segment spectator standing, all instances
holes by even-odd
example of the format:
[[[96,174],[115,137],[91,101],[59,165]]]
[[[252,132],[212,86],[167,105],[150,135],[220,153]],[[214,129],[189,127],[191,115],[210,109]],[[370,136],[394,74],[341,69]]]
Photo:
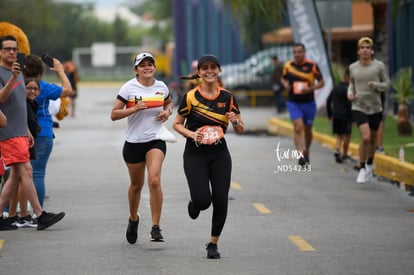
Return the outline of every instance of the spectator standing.
[[[29,147],[33,146],[34,142],[32,137],[28,130],[26,99],[26,91],[20,65],[16,62],[18,47],[16,38],[12,36],[4,36],[0,38],[0,108],[4,113],[8,120],[6,127],[0,129],[0,144],[2,157],[6,165],[10,167],[10,174],[0,194],[0,230],[10,230],[17,229],[17,226],[11,224],[9,219],[3,219],[2,213],[9,201],[12,194],[20,185],[28,198],[38,219],[38,230],[43,230],[56,223],[66,215],[63,211],[57,214],[45,212],[38,200],[32,177],[32,169],[30,161]]]
[[[284,112],[285,108],[285,104],[283,98],[283,92],[285,88],[282,83],[281,80],[283,68],[283,64],[281,63],[280,62],[277,56],[273,56],[272,58],[272,62],[274,66],[274,68],[272,74],[272,90],[274,94],[275,102],[278,114]]]
[[[61,83],[61,86],[53,83],[49,83],[41,79],[44,71],[43,62],[39,56],[35,55],[27,55],[23,73],[26,78],[31,77],[40,79],[40,94],[35,100],[38,105],[38,110],[37,112],[38,120],[41,130],[38,136],[35,140],[37,159],[30,160],[33,168],[33,177],[40,203],[43,207],[46,190],[45,179],[47,164],[53,148],[53,141],[55,137],[53,129],[53,120],[49,110],[49,104],[50,100],[55,100],[61,97],[68,97],[72,92],[71,85],[63,69],[61,62],[57,59],[53,57],[53,67],[49,68],[56,73]]]
[[[37,116],[38,104],[35,99],[40,95],[40,80],[35,78],[26,78],[25,81],[27,97],[27,108],[28,124],[29,130],[32,135],[34,139],[36,139],[41,130],[38,120]],[[37,159],[36,147],[34,146],[30,148],[30,159]]]
[[[323,87],[324,83],[322,75],[318,65],[314,61],[310,60],[305,57],[306,51],[305,46],[301,43],[296,43],[293,47],[293,52],[294,60],[285,63],[282,74],[282,83],[289,92],[288,100],[286,104],[294,128],[293,135],[296,150],[303,153],[303,157],[298,160],[299,165],[308,165],[310,162],[310,149],[313,137],[312,128],[317,109],[314,97],[314,91]]]
[[[152,54],[148,53],[141,53],[136,56],[134,63],[134,71],[136,76],[124,84],[119,91],[110,114],[113,121],[127,118],[128,124],[123,150],[123,157],[129,172],[130,180],[130,185],[128,191],[129,213],[129,219],[126,234],[126,239],[130,244],[134,244],[137,240],[139,219],[138,210],[141,198],[141,194],[145,179],[145,169],[147,169],[148,175],[148,182],[150,197],[150,204],[152,220],[152,228],[150,234],[151,241],[163,243],[164,239],[161,233],[160,223],[163,201],[163,194],[161,184],[161,171],[166,152],[166,142],[158,138],[157,134],[172,113],[172,101],[170,97],[168,88],[164,82],[155,79],[155,60]]]
[[[373,46],[373,40],[368,37],[363,37],[358,40],[358,50],[359,60],[353,63],[349,66],[350,74],[350,83],[348,91],[348,97],[352,102],[352,111],[353,119],[359,129],[361,138],[359,146],[359,154],[360,168],[358,176],[356,180],[359,183],[364,183],[371,180],[373,173],[373,164],[377,142],[377,132],[383,117],[383,110],[381,98],[381,94],[387,91],[390,87],[390,81],[388,76],[388,72],[384,63],[373,58],[374,51]]]
[[[21,186],[19,186],[12,196],[10,200],[10,204],[8,214],[10,219],[12,223],[18,227],[28,227],[33,228],[37,227],[37,222],[29,212],[28,207],[28,202],[24,192],[22,190]],[[40,84],[38,79],[32,78],[26,78],[25,81],[27,96],[27,116],[28,126],[30,133],[35,140],[40,131],[40,127],[38,123],[37,114],[38,105],[35,99],[40,93]],[[29,148],[30,156],[31,160],[37,158],[35,147],[34,145]],[[20,205],[20,217],[18,217],[17,212],[17,206],[18,202]],[[14,218],[14,222],[12,221]]]
[[[332,126],[333,134],[336,135],[336,144],[335,159],[337,163],[341,163],[343,159],[349,158],[348,153],[349,145],[351,137],[352,127],[352,121],[351,102],[348,100],[347,96],[349,81],[349,69],[346,69],[344,73],[344,79],[334,87],[327,99],[327,114],[330,121],[332,121]],[[342,152],[340,151],[342,146]]]
[[[244,132],[244,127],[238,106],[234,97],[230,92],[219,86],[218,79],[221,70],[219,61],[214,55],[204,55],[198,60],[196,73],[203,80],[199,86],[187,92],[183,98],[172,126],[176,131],[186,138],[185,150],[183,155],[184,163],[184,170],[187,180],[191,199],[188,205],[188,213],[191,219],[196,219],[199,215],[201,210],[206,210],[212,203],[213,211],[210,241],[207,245],[207,258],[214,259],[220,258],[217,245],[226,220],[228,207],[228,196],[231,178],[232,162],[224,135],[230,121],[236,133],[240,134]]]

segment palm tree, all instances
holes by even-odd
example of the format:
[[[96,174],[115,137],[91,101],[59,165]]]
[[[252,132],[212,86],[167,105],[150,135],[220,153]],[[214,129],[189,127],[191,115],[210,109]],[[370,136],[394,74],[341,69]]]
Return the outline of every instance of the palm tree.
[[[222,0],[228,5],[229,5],[233,15],[238,19],[243,42],[253,51],[257,51],[263,48],[261,40],[261,35],[266,32],[273,30],[282,25],[282,24],[286,10],[285,0]]]
[[[399,104],[398,106],[397,125],[397,129],[398,135],[403,136],[412,136],[412,126],[410,122],[409,116],[408,105],[409,101],[414,98],[414,88],[411,81],[412,79],[412,67],[406,67],[399,70],[392,79],[392,85],[396,92],[395,97]]]

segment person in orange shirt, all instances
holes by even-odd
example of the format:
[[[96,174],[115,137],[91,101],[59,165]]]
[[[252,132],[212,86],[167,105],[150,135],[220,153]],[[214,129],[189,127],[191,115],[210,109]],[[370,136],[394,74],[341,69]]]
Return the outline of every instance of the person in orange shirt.
[[[78,83],[80,79],[79,73],[74,62],[70,60],[63,63],[64,72],[65,72],[70,82],[72,89],[72,93],[69,97],[70,101],[69,100],[70,110],[69,112],[72,118],[76,116],[76,100],[78,96]]]
[[[313,137],[312,128],[317,109],[314,97],[314,91],[323,87],[324,85],[323,77],[318,65],[313,61],[306,58],[306,51],[305,46],[301,43],[296,43],[293,47],[293,52],[294,60],[285,63],[282,73],[282,82],[285,88],[289,90],[288,100],[286,104],[294,129],[294,142],[296,149],[304,155],[298,159],[299,166],[310,165],[310,149]]]

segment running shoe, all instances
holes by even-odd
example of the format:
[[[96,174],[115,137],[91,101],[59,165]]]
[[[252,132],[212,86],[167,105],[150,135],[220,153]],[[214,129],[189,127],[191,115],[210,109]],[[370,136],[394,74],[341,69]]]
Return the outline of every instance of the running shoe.
[[[335,158],[335,161],[338,163],[342,163],[342,158],[340,153],[338,149],[337,152],[336,150],[334,154]]]
[[[37,228],[37,219],[35,219],[30,215],[25,216],[27,217],[20,217],[20,223],[16,225],[20,228]]]
[[[17,216],[7,217],[6,219],[7,223],[8,223],[15,226],[19,227],[19,225],[21,222],[20,218],[16,215]]]
[[[310,160],[309,153],[305,154],[304,155],[305,163],[306,165],[310,165]]]
[[[64,211],[56,214],[51,212],[42,211],[42,213],[37,219],[38,227],[37,225],[37,230],[42,230],[46,229],[51,226],[60,221],[65,215]]]
[[[12,224],[11,221],[12,220],[4,219],[3,216],[0,216],[0,231],[11,230],[15,230],[19,228],[17,226]]]
[[[301,157],[303,158],[299,158],[298,163],[298,165],[302,166],[306,166],[308,163],[305,157]]]
[[[154,225],[152,228],[150,235],[150,240],[153,242],[164,242],[163,236],[161,234],[161,230],[159,226],[158,225]]]
[[[207,258],[210,259],[220,259],[220,252],[219,254],[217,244],[214,244],[210,242],[206,246],[207,254]]]
[[[366,165],[366,173],[365,177],[367,182],[370,182],[372,180],[373,176],[373,165]]]
[[[359,171],[358,177],[357,177],[356,181],[357,183],[361,183],[362,184],[366,182],[366,170],[365,168],[361,168]]]
[[[188,213],[191,219],[197,219],[198,215],[199,217],[200,211],[200,210],[195,207],[191,200],[190,200],[188,204]]]
[[[126,233],[126,238],[129,243],[132,244],[136,243],[137,238],[138,234],[138,229],[139,219],[139,215],[137,221],[132,221],[129,219],[128,225]]]

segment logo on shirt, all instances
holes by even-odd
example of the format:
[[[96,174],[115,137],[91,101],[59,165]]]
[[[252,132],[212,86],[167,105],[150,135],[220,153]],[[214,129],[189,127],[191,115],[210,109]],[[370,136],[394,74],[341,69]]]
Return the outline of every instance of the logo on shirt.
[[[226,103],[224,102],[218,102],[217,105],[218,108],[225,108],[226,107]]]
[[[23,83],[23,80],[18,80],[20,81],[15,82],[12,87],[12,91],[13,90],[21,84]]]

